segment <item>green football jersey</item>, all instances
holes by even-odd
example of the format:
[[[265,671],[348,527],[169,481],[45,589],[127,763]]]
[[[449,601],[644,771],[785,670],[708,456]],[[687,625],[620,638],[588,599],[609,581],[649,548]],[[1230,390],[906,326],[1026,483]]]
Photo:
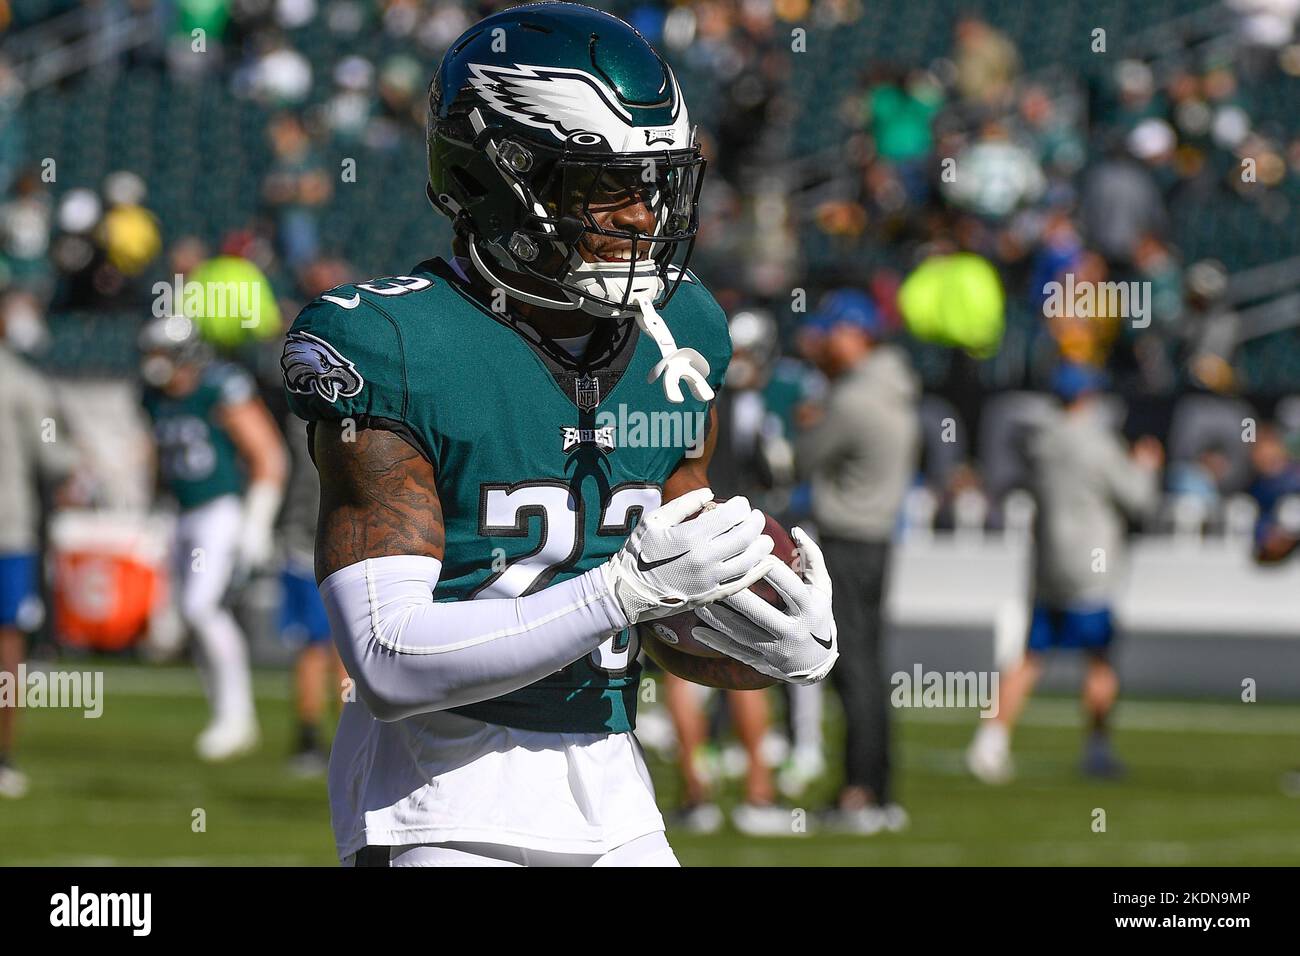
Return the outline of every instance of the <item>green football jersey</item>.
[[[578,360],[528,326],[474,298],[467,282],[447,263],[437,259],[421,263],[411,274],[340,287],[312,302],[297,318],[287,338],[282,364],[290,406],[306,421],[352,419],[358,426],[392,429],[421,451],[433,466],[445,524],[445,555],[435,601],[522,597],[600,565],[620,548],[642,513],[659,505],[662,485],[683,458],[703,451],[709,405],[689,395],[679,406],[667,401],[661,381],[647,381],[660,356],[657,345],[630,320],[600,320],[584,355]],[[630,731],[634,726],[639,674],[635,637],[625,629],[587,657],[527,687],[455,711],[490,723],[531,730],[577,733]],[[732,352],[724,313],[697,279],[688,275],[662,313],[679,346],[696,348],[707,358],[711,387],[720,388]]]
[[[235,445],[220,420],[220,411],[225,406],[242,403],[254,397],[256,390],[252,378],[238,366],[225,362],[213,362],[204,368],[197,387],[187,395],[173,396],[155,388],[146,387],[142,404],[152,420],[162,486],[174,496],[182,509],[190,509],[227,494],[242,494],[246,478]]]

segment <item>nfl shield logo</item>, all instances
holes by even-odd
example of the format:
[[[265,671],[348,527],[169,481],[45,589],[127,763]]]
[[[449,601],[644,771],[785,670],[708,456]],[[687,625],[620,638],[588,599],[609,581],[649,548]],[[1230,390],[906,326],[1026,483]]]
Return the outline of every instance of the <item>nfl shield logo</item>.
[[[599,390],[599,381],[591,375],[584,375],[576,380],[575,389],[575,398],[577,406],[581,411],[592,411],[600,402]]]

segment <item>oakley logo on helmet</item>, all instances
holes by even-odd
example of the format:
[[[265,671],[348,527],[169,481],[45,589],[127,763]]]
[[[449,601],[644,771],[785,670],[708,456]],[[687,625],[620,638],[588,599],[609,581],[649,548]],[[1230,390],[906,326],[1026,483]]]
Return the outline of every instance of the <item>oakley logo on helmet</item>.
[[[341,397],[352,397],[360,392],[364,382],[354,365],[327,342],[307,332],[291,332],[287,337],[281,360],[283,376],[289,391],[300,394],[316,393],[327,402],[335,402]]]

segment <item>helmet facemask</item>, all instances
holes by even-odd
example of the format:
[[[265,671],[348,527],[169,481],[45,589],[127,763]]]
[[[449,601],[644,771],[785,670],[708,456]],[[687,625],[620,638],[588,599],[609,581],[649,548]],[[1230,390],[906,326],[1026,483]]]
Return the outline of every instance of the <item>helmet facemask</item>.
[[[504,178],[517,205],[512,229],[496,215],[497,235],[479,228],[472,208],[456,216],[477,268],[488,281],[523,301],[559,309],[577,309],[607,317],[632,314],[637,297],[647,296],[660,308],[673,295],[685,272],[698,228],[698,198],[705,163],[695,142],[687,149],[629,153],[596,152],[579,132],[557,148],[516,137],[490,135],[497,130],[481,129],[478,139],[494,174]],[[505,283],[494,266],[532,278],[561,294],[563,299],[547,299]],[[608,221],[632,203],[644,204],[647,231],[619,227]]]

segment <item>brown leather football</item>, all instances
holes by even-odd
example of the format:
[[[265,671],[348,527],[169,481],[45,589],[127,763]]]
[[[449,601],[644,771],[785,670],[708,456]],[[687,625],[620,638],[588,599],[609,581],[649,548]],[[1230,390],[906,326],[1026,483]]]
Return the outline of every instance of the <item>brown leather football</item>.
[[[726,657],[699,642],[692,634],[694,626],[706,626],[693,609],[681,613],[639,624],[638,633],[643,645],[650,638],[684,654],[699,657],[716,659]],[[764,531],[774,542],[773,554],[799,573],[797,545],[788,532],[771,515],[765,515],[766,521]],[[770,678],[760,674],[741,662],[732,660],[730,664],[739,672],[729,684],[736,687],[766,686],[776,682]],[[784,609],[785,605],[777,592],[767,581],[760,579],[748,589],[777,608]]]

